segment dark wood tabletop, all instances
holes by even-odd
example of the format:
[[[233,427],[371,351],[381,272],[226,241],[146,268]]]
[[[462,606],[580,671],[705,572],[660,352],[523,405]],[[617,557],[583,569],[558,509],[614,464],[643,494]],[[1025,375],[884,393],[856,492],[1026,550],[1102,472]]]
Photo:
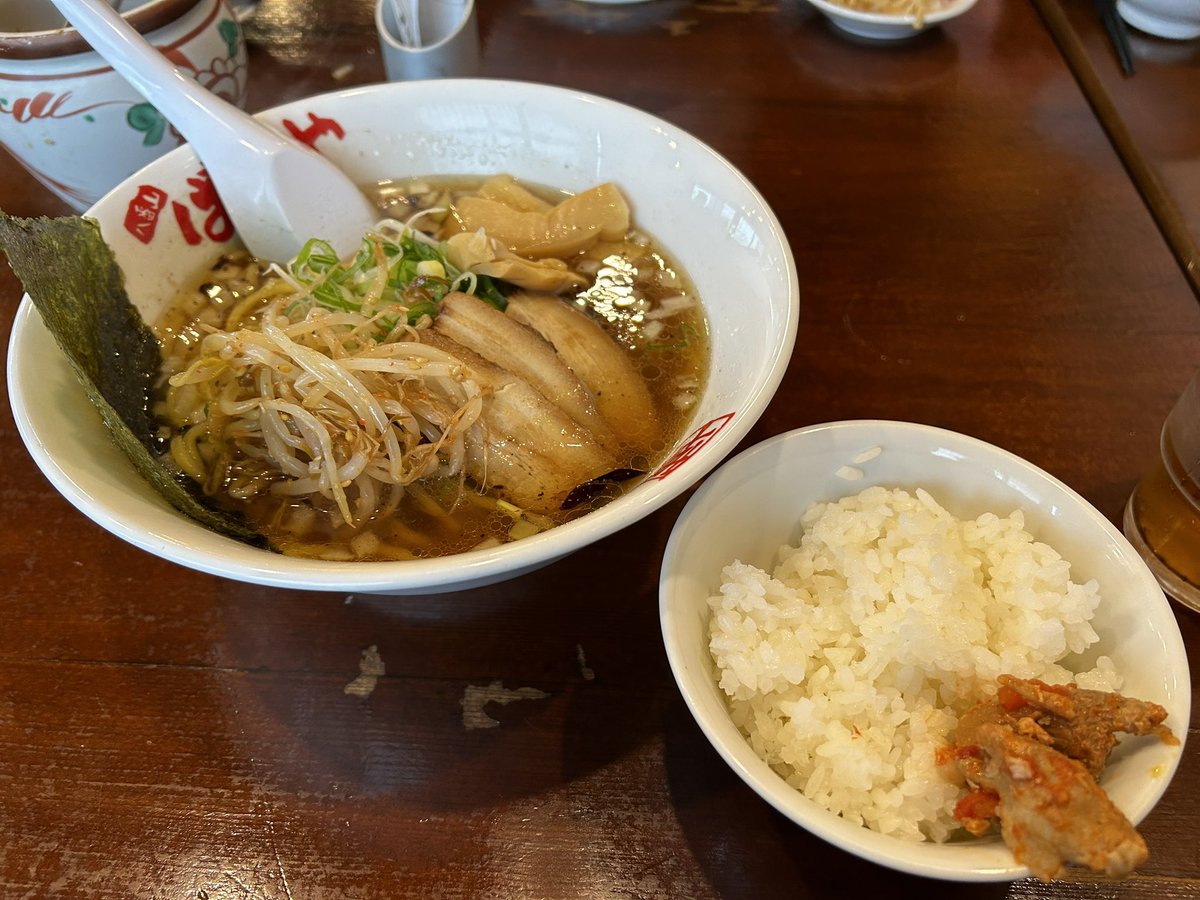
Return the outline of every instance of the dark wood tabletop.
[[[28,457],[5,403],[0,411],[0,898],[21,898],[620,898],[927,897],[1200,898],[1200,742],[1194,725],[1176,779],[1142,828],[1152,856],[1139,873],[1121,883],[1083,874],[1060,881],[959,885],[899,874],[836,850],[773,811],[720,760],[690,716],[668,670],[658,623],[657,582],[661,552],[686,495],[627,530],[523,578],[465,593],[397,598],[278,590],[195,573],[134,548],[93,524],[55,492]],[[801,0],[663,0],[607,7],[568,0],[489,0],[478,8],[483,76],[563,84],[631,103],[693,133],[736,164],[772,204],[794,248],[801,281],[801,325],[789,372],[746,444],[810,423],[865,417],[911,420],[962,431],[1017,453],[1071,485],[1114,521],[1154,451],[1160,422],[1200,359],[1200,305],[1170,243],[1035,0],[983,0],[966,16],[900,45],[868,45],[837,34]],[[251,108],[384,78],[369,0],[264,0],[245,26],[250,45]],[[1145,156],[1160,166],[1168,195],[1189,185],[1174,164],[1194,166],[1200,137],[1200,80],[1178,76],[1153,110],[1131,106],[1119,74],[1102,78]],[[0,158],[0,208],[20,216],[66,211],[6,155]],[[497,727],[468,728],[463,700],[493,684],[545,694],[483,708]],[[1106,48],[1085,0],[1060,1],[1098,65]],[[345,692],[371,647],[387,668],[367,697]],[[5,345],[21,290],[6,266],[0,272],[0,337]],[[1200,671],[1200,615],[1176,610],[1195,674]]]
[[[1102,25],[1096,6],[1116,0],[1034,0],[1035,4],[1151,212],[1195,292],[1200,293],[1200,135],[1193,126],[1200,117],[1200,93],[1193,89],[1200,69],[1200,40],[1170,40],[1118,23],[1122,36],[1113,37]],[[1121,64],[1122,42],[1128,54],[1128,70]]]

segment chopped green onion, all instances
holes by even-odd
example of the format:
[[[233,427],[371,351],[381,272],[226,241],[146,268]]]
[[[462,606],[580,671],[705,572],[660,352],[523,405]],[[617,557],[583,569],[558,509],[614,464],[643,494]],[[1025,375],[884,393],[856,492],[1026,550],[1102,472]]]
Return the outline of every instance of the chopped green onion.
[[[507,305],[504,296],[490,278],[459,270],[450,263],[442,246],[402,225],[394,238],[380,233],[368,234],[354,257],[347,261],[340,261],[329,242],[316,239],[309,240],[283,274],[305,294],[289,304],[288,316],[302,315],[314,305],[333,310],[373,313],[394,305],[407,308],[407,322],[414,325],[426,316],[435,317],[441,300],[452,291],[472,293],[503,311]],[[396,323],[396,317],[388,317],[381,324]]]
[[[432,318],[436,316],[438,311],[438,304],[432,301],[421,301],[409,307],[407,320],[409,325],[416,325],[423,317],[428,316]]]
[[[694,327],[688,323],[684,323],[680,325],[679,334],[679,339],[673,342],[662,342],[650,343],[646,345],[646,350],[656,351],[660,350],[677,351],[685,349],[689,346],[692,340],[699,339],[700,335]]]

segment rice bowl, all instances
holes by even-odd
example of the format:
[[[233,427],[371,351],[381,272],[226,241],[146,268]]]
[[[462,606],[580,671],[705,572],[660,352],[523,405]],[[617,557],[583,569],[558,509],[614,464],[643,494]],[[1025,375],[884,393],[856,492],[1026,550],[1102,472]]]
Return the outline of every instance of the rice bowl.
[[[951,780],[937,759],[960,717],[1002,673],[1060,683],[1076,680],[1094,689],[1115,690],[1119,685],[1106,656],[1091,670],[1075,674],[1057,663],[1069,653],[1081,654],[1099,638],[1089,624],[1099,599],[1095,580],[1080,585],[1070,579],[1069,565],[1048,545],[1032,540],[1019,510],[1003,518],[991,512],[965,522],[952,517],[928,492],[872,487],[834,502],[813,504],[800,519],[805,532],[798,544],[784,547],[772,574],[737,560],[725,568],[720,591],[711,597],[710,645],[734,720],[756,750],[791,784],[823,807],[882,833],[912,840],[946,840],[962,826],[952,817],[962,780]]]
[[[1191,698],[1187,662],[1172,611],[1152,578],[1113,525],[1071,491],[1045,473],[994,446],[938,429],[893,422],[849,422],[817,426],[780,436],[748,450],[714,474],[684,509],[668,543],[660,585],[660,612],[668,657],[684,698],[703,731],[738,775],[776,808],[813,833],[857,855],[900,870],[938,878],[972,881],[1006,880],[1029,875],[998,837],[936,843],[902,838],[873,831],[814,802],[763,759],[739,729],[718,683],[721,674],[709,651],[709,598],[720,591],[722,568],[736,558],[765,572],[774,569],[780,545],[796,541],[800,514],[811,502],[853,495],[870,486],[926,488],[956,516],[968,520],[990,511],[1001,517],[1019,508],[1032,535],[1057,548],[1071,564],[1076,606],[1089,606],[1093,579],[1100,599],[1090,624],[1076,630],[1063,663],[1073,671],[1096,668],[1100,656],[1112,658],[1112,672],[1123,679],[1122,693],[1164,704],[1170,713],[1167,723],[1179,738],[1185,737]],[[1148,813],[1165,789],[1179,761],[1180,748],[1140,739],[1118,746],[1101,784],[1134,825]],[[876,446],[883,451],[870,461],[853,466],[854,458]],[[1102,683],[1111,673],[1102,662],[1097,676]]]

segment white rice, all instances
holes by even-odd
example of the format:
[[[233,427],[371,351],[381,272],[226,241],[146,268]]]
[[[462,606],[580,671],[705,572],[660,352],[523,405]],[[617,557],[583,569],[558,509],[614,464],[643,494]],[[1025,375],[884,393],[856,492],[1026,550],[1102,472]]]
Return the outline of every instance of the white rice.
[[[958,827],[951,812],[962,789],[952,766],[937,766],[934,755],[948,742],[960,715],[986,693],[995,693],[995,678],[1001,673],[1110,690],[1119,687],[1111,661],[1102,656],[1093,670],[1078,677],[1058,663],[1098,641],[1089,621],[1099,600],[1096,582],[1072,583],[1069,563],[1026,531],[1020,510],[1004,518],[988,513],[970,522],[955,519],[926,492],[870,488],[835,503],[816,503],[802,515],[803,534],[798,546],[785,546],[773,575],[737,560],[726,567],[720,593],[710,598],[710,649],[734,719],[757,752],[794,787],[831,812],[880,832],[914,840],[945,840]]]

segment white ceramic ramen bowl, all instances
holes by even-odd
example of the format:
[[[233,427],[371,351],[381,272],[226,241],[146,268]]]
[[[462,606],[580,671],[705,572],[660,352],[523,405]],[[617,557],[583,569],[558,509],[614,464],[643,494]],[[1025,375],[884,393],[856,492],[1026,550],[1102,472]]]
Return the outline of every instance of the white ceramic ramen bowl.
[[[238,580],[285,587],[395,594],[441,592],[501,581],[545,565],[637,521],[687,489],[731,451],[756,421],[777,388],[794,345],[798,311],[797,278],[793,258],[781,227],[762,197],[731,164],[690,135],[664,121],[603,98],[543,85],[485,80],[441,80],[368,86],[298,101],[261,114],[264,121],[303,136],[364,184],[408,176],[508,173],[541,184],[577,191],[611,179],[624,191],[634,211],[635,223],[657,238],[693,280],[708,314],[712,334],[711,376],[685,436],[658,470],[620,499],[573,522],[512,544],[434,560],[343,563],[286,558],[215,534],[172,509],[143,481],[112,443],[28,297],[21,303],[12,332],[8,369],[11,404],[20,433],[39,467],[66,498],[103,527],[143,549],[186,566]],[[185,146],[155,162],[108,194],[91,209],[125,273],[130,297],[150,321],[167,299],[209,267],[225,246],[226,223],[215,214],[191,149]]]
[[[851,421],[813,426],[783,434],[752,447],[722,466],[699,488],[681,513],[666,548],[660,582],[660,615],[667,655],[681,692],[701,729],[733,770],[766,801],[808,831],[853,854],[894,869],[943,880],[1002,881],[1029,875],[998,837],[940,844],[910,842],[874,832],[834,815],[801,794],[759,758],[731,720],[708,647],[708,597],[720,588],[723,567],[736,559],[771,571],[781,545],[797,541],[799,516],[810,503],[854,494],[871,485],[925,489],[955,516],[973,518],[989,510],[1004,517],[1019,508],[1033,537],[1054,546],[1071,565],[1072,581],[1097,580],[1101,599],[1092,622],[1100,639],[1073,670],[1090,668],[1095,655],[1108,655],[1124,680],[1121,690],[1129,696],[1161,703],[1169,712],[1167,723],[1181,740],[1186,737],[1190,711],[1190,678],[1186,654],[1173,611],[1148,569],[1117,528],[1068,486],[1013,454],[973,438],[927,426],[889,421]],[[1135,825],[1150,812],[1169,784],[1181,757],[1182,745],[1170,746],[1153,738],[1138,738],[1118,746],[1100,783]],[[853,460],[878,446],[876,458],[856,464]]]
[[[913,37],[938,25],[963,14],[975,5],[976,0],[949,0],[945,5],[928,12],[923,16],[874,13],[852,8],[834,0],[808,0],[812,5],[824,15],[833,26],[853,36],[873,40],[901,40]]]

